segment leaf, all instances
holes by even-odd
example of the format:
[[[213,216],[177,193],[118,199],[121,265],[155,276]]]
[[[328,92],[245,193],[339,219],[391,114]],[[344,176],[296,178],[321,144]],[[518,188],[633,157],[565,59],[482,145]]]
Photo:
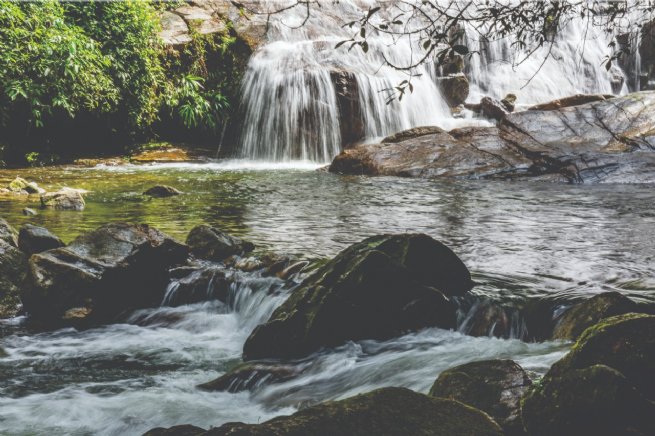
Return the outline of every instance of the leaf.
[[[463,45],[455,45],[452,47],[453,51],[454,51],[461,55],[465,55],[469,53],[469,48]]]

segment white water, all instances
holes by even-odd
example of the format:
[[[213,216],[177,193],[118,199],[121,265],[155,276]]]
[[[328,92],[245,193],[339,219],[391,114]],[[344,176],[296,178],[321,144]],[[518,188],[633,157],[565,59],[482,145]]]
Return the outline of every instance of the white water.
[[[349,43],[335,50],[336,43],[352,37],[357,27],[352,29],[344,24],[362,17],[369,8],[382,5],[383,9],[373,17],[392,17],[402,11],[400,3],[371,0],[342,0],[337,2],[320,2],[320,8],[314,5],[306,22],[306,8],[298,7],[271,18],[267,43],[252,56],[242,86],[245,119],[241,141],[241,156],[252,159],[272,161],[308,160],[327,164],[341,149],[340,116],[335,87],[330,72],[343,71],[351,74],[356,80],[365,133],[364,141],[372,141],[401,130],[423,125],[436,125],[446,129],[480,122],[480,120],[454,119],[435,82],[436,68],[431,62],[417,67],[412,73],[413,92],[400,100],[387,105],[388,91],[409,78],[408,74],[385,65],[384,57],[397,65],[412,65],[423,53],[415,38],[394,39],[386,34],[368,34],[369,52],[365,53],[358,47],[348,50]],[[611,76],[623,74],[618,67],[606,72],[602,61],[611,52],[607,45],[610,39],[593,28],[588,28],[582,20],[575,20],[559,32],[550,56],[542,66],[550,48],[540,49],[525,62],[515,65],[522,55],[510,49],[511,40],[501,40],[480,44],[480,34],[469,29],[465,40],[472,50],[480,51],[468,61],[467,74],[471,83],[470,102],[477,102],[484,94],[500,98],[510,92],[517,94],[519,105],[532,104],[578,93],[612,93]],[[266,0],[253,3],[258,10],[276,10],[290,2]]]

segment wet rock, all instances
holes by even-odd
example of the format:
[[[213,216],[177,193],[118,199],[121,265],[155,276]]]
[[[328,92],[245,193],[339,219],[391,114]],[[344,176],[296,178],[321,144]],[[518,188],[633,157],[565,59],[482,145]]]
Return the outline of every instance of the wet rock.
[[[483,97],[480,102],[481,112],[484,116],[497,120],[502,120],[509,112],[505,105],[499,101],[490,97]]]
[[[351,436],[388,435],[422,435],[441,436],[464,435],[489,436],[502,434],[500,427],[486,414],[478,410],[455,401],[430,397],[402,388],[385,388],[339,401],[328,402],[301,410],[290,416],[282,416],[260,424],[229,423],[200,434],[205,436],[234,435],[276,435],[280,436],[303,435],[347,435]]]
[[[142,436],[197,436],[206,433],[204,429],[190,425],[181,425],[168,428],[155,428],[148,431]]]
[[[625,314],[604,319],[589,329],[585,330],[569,353],[562,359],[554,364],[546,376],[559,377],[574,370],[581,369],[594,365],[606,365],[620,372],[647,398],[651,401],[655,400],[655,316],[642,314]]]
[[[513,112],[515,109],[515,105],[517,98],[515,94],[510,93],[505,96],[501,101],[501,103],[508,112]]]
[[[29,224],[25,224],[19,231],[18,240],[18,248],[28,255],[39,253],[48,250],[61,247],[65,245],[62,240],[45,228]]]
[[[481,300],[475,302],[471,307],[465,319],[460,327],[460,331],[468,335],[478,337],[482,336],[503,337],[509,337],[511,329],[511,320],[503,307],[488,300]]]
[[[578,94],[573,96],[567,97],[536,105],[529,107],[528,110],[543,111],[550,111],[568,107],[578,106],[593,102],[603,101],[614,98],[614,95],[586,94]]]
[[[512,360],[489,360],[469,363],[455,367],[441,373],[431,388],[429,395],[436,397],[449,398],[477,408],[489,414],[503,429],[507,435],[516,435],[524,433],[520,415],[520,400],[532,384],[522,367]]]
[[[524,111],[505,114],[496,127],[472,127],[418,136],[398,134],[400,141],[377,144],[360,144],[339,154],[332,162],[329,171],[342,174],[377,175],[408,177],[519,180],[534,180],[569,183],[625,182],[655,183],[655,92],[641,92],[625,96],[547,111]]]
[[[563,314],[557,322],[553,332],[553,339],[564,339],[575,340],[588,328],[596,324],[603,319],[609,317],[638,311],[637,304],[628,298],[617,292],[605,292],[573,306]]]
[[[360,104],[358,84],[354,74],[344,71],[335,71],[330,73],[332,82],[334,83],[337,97],[337,102],[339,109],[339,117],[342,145],[347,146],[360,140],[365,137],[365,128]]]
[[[16,247],[18,246],[17,237],[18,237],[18,233],[15,228],[14,228],[4,219],[0,217],[0,239],[13,246]]]
[[[645,76],[644,85],[648,86],[649,81],[655,78],[655,20],[648,21],[650,22],[645,23],[641,30],[641,35],[639,47],[639,52],[641,60],[641,71]]]
[[[441,91],[442,96],[445,98],[450,107],[455,107],[464,103],[468,97],[469,93],[469,82],[465,75],[461,73],[438,78],[438,85]]]
[[[299,261],[288,266],[278,273],[277,274],[278,277],[283,280],[287,280],[293,276],[299,273],[306,267],[309,265],[309,261]]]
[[[17,177],[11,182],[10,182],[7,188],[11,191],[17,193],[38,194],[44,193],[46,191],[41,188],[34,182],[29,182],[21,177]]]
[[[23,215],[28,216],[33,216],[37,215],[37,212],[34,210],[30,208],[24,208],[22,211]]]
[[[227,302],[230,282],[226,278],[225,273],[219,268],[215,266],[210,266],[192,272],[188,275],[178,280],[173,281],[169,286],[164,300],[164,304],[170,306],[178,306],[212,300],[218,300],[223,302]]]
[[[146,190],[143,195],[145,195],[157,198],[162,198],[174,196],[182,194],[182,192],[175,188],[170,186],[164,185],[156,185]]]
[[[454,328],[456,322],[455,307],[448,297],[466,294],[473,286],[468,269],[449,248],[426,235],[417,234],[375,236],[353,245],[319,268],[296,288],[288,299],[273,313],[268,322],[256,328],[244,345],[244,360],[264,358],[289,358],[307,355],[323,347],[333,347],[350,340],[375,339],[389,339],[405,332],[427,327]]]
[[[197,258],[215,261],[221,261],[232,255],[240,255],[252,251],[256,247],[252,243],[230,235],[221,231],[222,230],[206,225],[200,225],[193,228],[188,235],[186,242],[192,252]]]
[[[201,162],[207,159],[206,155],[210,151],[199,149],[189,149],[176,146],[166,143],[160,144],[150,144],[148,149],[143,150],[131,155],[129,161],[136,164],[163,163],[190,162]]]
[[[385,143],[398,143],[403,142],[410,139],[415,139],[419,138],[423,136],[432,135],[438,135],[447,133],[442,129],[435,126],[424,126],[413,128],[393,134],[385,138],[380,142]]]
[[[168,269],[187,260],[188,248],[159,231],[146,225],[135,225],[124,223],[111,223],[79,236],[66,247],[49,250],[32,256],[29,261],[31,284],[20,291],[25,310],[36,320],[56,324],[74,318],[78,326],[81,318],[89,325],[111,321],[124,312],[137,308],[159,305],[162,301],[168,280]]]
[[[61,191],[46,193],[41,196],[41,203],[42,207],[60,210],[71,210],[82,211],[85,207],[85,202],[81,194],[78,190],[70,189],[62,189]]]
[[[20,302],[19,295],[22,289],[26,286],[27,280],[28,267],[27,256],[18,249],[4,240],[0,238],[0,318],[7,318],[15,316],[19,310]]]
[[[296,377],[300,373],[299,369],[293,366],[276,363],[255,362],[251,363],[244,363],[231,370],[225,374],[214,380],[197,386],[200,389],[210,391],[225,391],[234,393],[248,390],[251,391],[259,387],[282,382],[290,380]]]
[[[558,435],[620,435],[624,434],[639,435],[649,435],[655,433],[655,404],[645,399],[621,373],[605,365],[593,365],[580,369],[574,369],[555,377],[547,376],[529,392],[522,402],[522,420],[529,435],[543,436]]]
[[[454,55],[453,57],[446,60],[442,66],[441,64],[442,75],[445,76],[457,74],[464,72],[465,64],[463,56],[459,55]]]

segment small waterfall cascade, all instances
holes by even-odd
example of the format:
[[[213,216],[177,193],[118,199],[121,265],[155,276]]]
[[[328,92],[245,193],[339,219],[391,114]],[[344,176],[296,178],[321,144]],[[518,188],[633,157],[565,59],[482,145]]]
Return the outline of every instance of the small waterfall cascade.
[[[341,151],[342,145],[358,141],[374,141],[401,130],[424,125],[436,125],[445,129],[471,124],[471,120],[454,118],[437,84],[435,64],[422,64],[412,72],[412,92],[388,103],[389,91],[409,78],[409,73],[385,65],[385,58],[397,65],[410,65],[420,57],[419,41],[377,33],[368,35],[369,50],[365,53],[357,46],[348,51],[348,44],[335,48],[338,42],[351,38],[355,30],[343,24],[360,19],[372,7],[383,5],[380,15],[398,13],[395,6],[374,0],[342,0],[323,2],[307,16],[305,8],[296,7],[272,17],[269,23],[268,42],[253,54],[242,83],[242,103],[244,122],[239,145],[241,157],[256,160],[286,162],[298,160],[326,163]],[[573,20],[558,35],[552,49],[545,47],[517,66],[516,61],[518,54],[512,51],[510,40],[489,41],[467,28],[465,39],[471,51],[480,51],[467,62],[466,74],[470,83],[469,102],[476,102],[485,95],[501,98],[509,92],[517,95],[519,104],[532,104],[578,93],[626,93],[625,74],[617,67],[606,70],[602,62],[610,52],[608,36],[594,29],[587,29],[581,20]],[[259,5],[273,9],[282,3],[275,0],[263,0]],[[543,63],[547,50],[551,50],[549,58]]]

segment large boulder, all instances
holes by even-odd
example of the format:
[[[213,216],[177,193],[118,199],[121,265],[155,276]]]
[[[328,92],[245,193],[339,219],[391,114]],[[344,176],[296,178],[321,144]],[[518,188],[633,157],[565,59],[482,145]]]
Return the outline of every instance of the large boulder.
[[[4,219],[0,217],[0,240],[4,241],[10,245],[17,247],[18,245],[17,239],[18,233],[15,228],[14,228]]]
[[[146,225],[135,225],[124,223],[111,223],[79,236],[66,247],[49,250],[32,256],[29,261],[31,286],[25,288],[21,295],[25,309],[33,318],[46,322],[60,322],[83,325],[111,321],[120,314],[130,309],[161,304],[168,281],[168,269],[187,260],[188,248],[159,231]]]
[[[436,397],[449,398],[477,408],[489,414],[504,430],[507,435],[523,434],[523,426],[520,415],[520,400],[532,383],[524,370],[516,362],[509,360],[490,360],[469,363],[449,369],[441,373],[431,388],[429,395]]]
[[[575,369],[557,376],[548,376],[532,390],[522,401],[522,420],[529,435],[541,436],[560,435],[647,435],[655,434],[655,404],[647,399],[628,381],[624,375],[614,369],[604,365],[594,365],[579,369]]]
[[[510,112],[506,106],[502,102],[490,97],[483,97],[480,102],[481,113],[485,116],[497,120],[502,120]]]
[[[4,240],[0,238],[0,318],[6,318],[15,316],[18,311],[20,303],[19,295],[21,291],[26,285],[28,267],[27,256],[14,246],[9,244]]]
[[[191,230],[186,241],[192,252],[197,258],[214,261],[221,261],[233,255],[240,255],[252,251],[256,247],[252,243],[230,235],[214,227],[206,225],[198,225]]]
[[[585,331],[571,350],[564,358],[554,364],[547,375],[553,377],[560,376],[570,371],[598,364],[608,366],[619,371],[650,400],[655,400],[655,316],[649,315],[632,313],[604,319],[594,326]]]
[[[330,76],[335,87],[339,112],[340,129],[342,145],[347,146],[361,140],[366,135],[360,101],[359,88],[358,83],[354,74],[344,71],[333,71]]]
[[[606,292],[597,295],[581,303],[575,305],[569,309],[559,318],[553,332],[553,339],[562,339],[575,340],[588,328],[596,324],[604,318],[633,312],[637,312],[637,304],[628,298],[617,292]]]
[[[19,231],[18,240],[18,248],[28,255],[39,253],[48,250],[61,247],[65,245],[62,240],[45,228],[29,224],[25,224]]]
[[[144,195],[156,198],[162,198],[174,196],[182,194],[182,192],[175,188],[170,186],[164,185],[157,185],[145,190]]]
[[[455,107],[464,103],[468,97],[469,93],[469,82],[465,75],[460,73],[443,77],[439,77],[437,82],[439,86],[442,95],[446,100],[450,107]]]
[[[500,120],[496,127],[471,127],[419,136],[408,136],[402,141],[377,144],[360,144],[339,154],[332,163],[329,171],[342,174],[387,175],[407,177],[521,180],[536,180],[571,183],[620,182],[655,182],[655,92],[640,92],[620,97],[599,100],[550,110],[536,110],[496,114]]]
[[[487,435],[502,435],[502,430],[488,415],[474,408],[452,400],[433,398],[402,388],[385,388],[339,401],[328,402],[304,409],[290,416],[282,416],[260,424],[229,423],[205,432],[195,433],[202,436],[238,435],[248,436],[263,435],[289,436],[294,435],[338,435],[361,436],[378,435],[382,436],[403,435],[445,436],[460,435],[482,436]],[[150,436],[169,435],[164,428],[145,433]],[[173,433],[193,435],[193,433]]]
[[[80,191],[73,189],[63,189],[58,191],[43,194],[40,198],[42,207],[55,209],[58,210],[69,210],[82,211],[85,207],[85,202]]]
[[[349,247],[317,270],[297,287],[286,301],[273,313],[268,322],[256,328],[244,345],[244,359],[301,357],[324,347],[333,347],[350,340],[375,339],[387,339],[412,331],[427,327],[455,328],[456,322],[455,306],[448,297],[465,295],[473,286],[469,271],[457,256],[446,246],[424,234],[377,235]]]

